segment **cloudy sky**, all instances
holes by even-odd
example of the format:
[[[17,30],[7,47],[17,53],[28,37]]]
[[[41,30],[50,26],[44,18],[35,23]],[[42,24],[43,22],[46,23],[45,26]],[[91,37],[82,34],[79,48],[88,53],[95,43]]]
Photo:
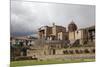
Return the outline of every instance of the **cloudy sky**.
[[[67,4],[63,4],[49,3],[33,2],[18,1],[12,0],[11,3],[11,20],[10,24],[11,28],[10,26],[11,30],[11,36],[16,36],[31,35],[36,35],[39,27],[47,25],[50,26],[52,26],[52,24],[54,21],[56,25],[61,25],[67,28],[68,25],[72,20],[77,24],[78,28],[82,28],[91,26],[95,24],[95,6],[91,5],[93,6],[89,5],[79,5]]]

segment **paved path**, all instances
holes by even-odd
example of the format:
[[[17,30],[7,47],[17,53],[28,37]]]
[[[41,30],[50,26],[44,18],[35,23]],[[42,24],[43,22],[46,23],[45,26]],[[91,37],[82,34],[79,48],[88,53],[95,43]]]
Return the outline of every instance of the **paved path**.
[[[43,59],[94,59],[95,58],[95,54],[75,54],[71,55],[53,55],[41,56],[38,58]]]

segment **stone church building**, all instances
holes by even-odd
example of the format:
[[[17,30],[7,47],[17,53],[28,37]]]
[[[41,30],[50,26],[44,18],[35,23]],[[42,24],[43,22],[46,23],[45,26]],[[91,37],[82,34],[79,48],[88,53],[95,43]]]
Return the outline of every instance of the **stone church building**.
[[[39,37],[40,39],[49,40],[65,40],[63,41],[68,40],[71,42],[71,43],[76,41],[77,39],[79,41],[79,45],[80,43],[81,45],[87,43],[89,41],[94,41],[95,39],[95,26],[93,26],[85,28],[78,29],[78,28],[74,21],[70,22],[70,24],[68,26],[68,30],[67,32],[66,27],[55,25],[54,22],[52,27],[46,26],[42,26],[44,27],[39,28],[38,35],[39,33]]]

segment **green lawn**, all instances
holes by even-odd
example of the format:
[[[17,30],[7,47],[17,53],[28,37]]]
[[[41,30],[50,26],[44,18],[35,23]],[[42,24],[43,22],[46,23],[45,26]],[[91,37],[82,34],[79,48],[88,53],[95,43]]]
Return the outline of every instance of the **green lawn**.
[[[54,59],[56,60],[53,59],[51,60],[46,60],[40,61],[36,60],[38,61],[34,60],[30,60],[18,61],[13,61],[10,63],[10,67],[23,66],[37,65],[51,64],[56,64],[67,63],[71,63],[84,62],[94,62],[96,60],[94,59],[76,59],[72,60],[70,59],[66,60],[62,59],[63,60],[58,60]]]

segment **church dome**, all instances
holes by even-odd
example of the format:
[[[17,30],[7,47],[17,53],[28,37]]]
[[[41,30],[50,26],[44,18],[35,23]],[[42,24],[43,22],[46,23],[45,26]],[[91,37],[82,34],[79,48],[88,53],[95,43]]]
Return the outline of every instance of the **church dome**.
[[[76,30],[77,30],[77,25],[72,21],[68,26],[68,31],[72,32]]]

